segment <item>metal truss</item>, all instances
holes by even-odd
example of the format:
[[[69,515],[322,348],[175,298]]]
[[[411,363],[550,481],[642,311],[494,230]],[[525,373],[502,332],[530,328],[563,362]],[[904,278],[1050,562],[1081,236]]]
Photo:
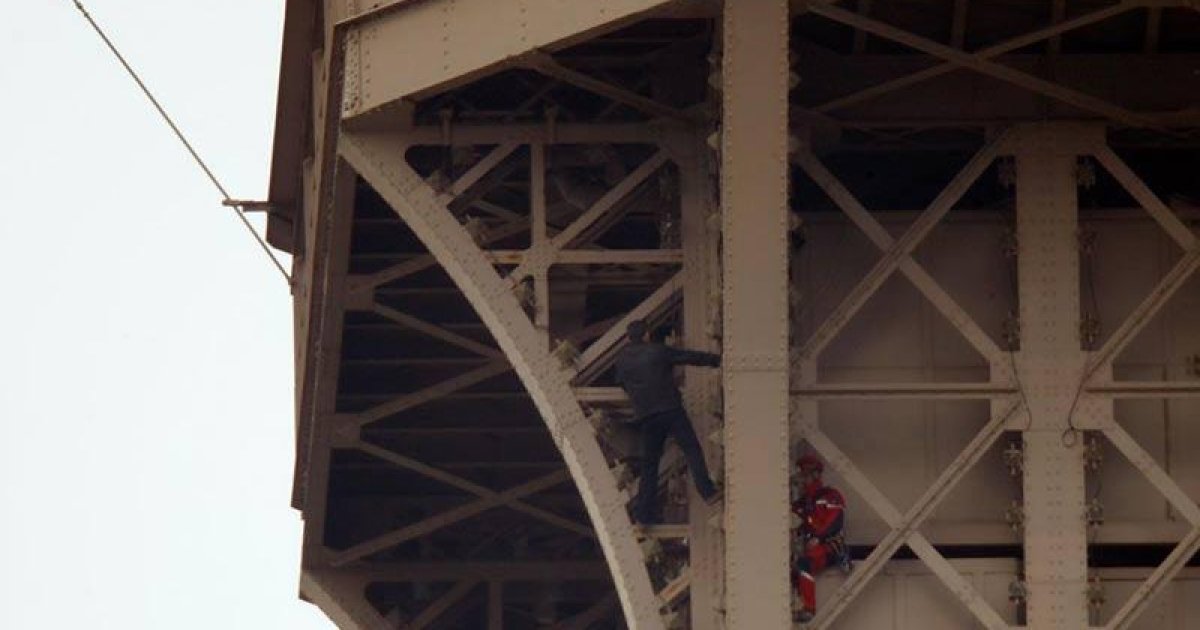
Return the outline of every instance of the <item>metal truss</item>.
[[[1134,2],[1121,2],[1115,7],[1057,25],[1061,28],[1044,29],[1007,43],[973,54],[928,39],[896,27],[824,2],[809,3],[809,11],[834,21],[906,46],[944,60],[949,65],[972,70],[1131,127],[1163,130],[1163,126],[1157,119],[1133,111],[1104,100],[989,60],[989,58],[1017,48],[1007,48],[1014,42],[1023,46],[1102,19],[1148,3]],[[844,102],[840,99],[824,106],[824,111],[869,98],[942,74],[951,69],[938,66],[924,72],[876,87],[864,96],[854,94]]]
[[[810,153],[802,150],[796,159],[831,196],[848,215],[884,252],[883,256],[834,311],[800,347],[792,366],[798,367],[816,358],[896,269],[901,269],[931,301],[994,367],[1001,354],[996,345],[910,256],[915,249],[997,156],[1007,140],[1007,134],[1001,134],[977,153],[904,233],[894,242],[886,232]]]
[[[784,0],[723,3],[721,54],[720,198],[722,285],[721,330],[723,355],[725,479],[725,622],[729,628],[783,628],[791,624],[788,547],[790,541],[788,411],[789,381],[788,358],[789,321],[788,294],[788,180],[789,4]]]
[[[321,609],[338,628],[356,628],[364,630],[390,630],[393,626],[366,599],[363,595],[367,586],[371,581],[368,576],[337,572],[304,569],[301,574],[300,589],[301,595]]]
[[[1123,630],[1132,626],[1152,602],[1200,549],[1200,506],[1115,419],[1112,399],[1118,397],[1163,398],[1200,395],[1200,388],[1192,383],[1144,383],[1114,382],[1112,378],[1113,361],[1161,310],[1200,266],[1200,240],[1107,145],[1095,143],[1090,152],[1183,250],[1183,255],[1089,361],[1080,386],[1084,394],[1084,412],[1133,466],[1139,470],[1191,527],[1168,556],[1137,589],[1105,625],[1105,630]]]
[[[635,628],[662,628],[659,608],[672,602],[685,590],[686,582],[675,581],[661,594],[654,592],[625,507],[626,494],[620,490],[570,383],[577,375],[596,373],[619,343],[621,321],[658,310],[675,298],[679,282],[674,279],[601,335],[574,366],[555,355],[548,341],[548,289],[545,285],[549,267],[569,257],[589,229],[618,208],[620,202],[668,161],[661,151],[642,164],[559,233],[550,236],[546,226],[540,173],[546,167],[542,142],[532,142],[531,248],[499,256],[481,249],[450,211],[455,192],[460,194],[516,149],[511,143],[501,144],[443,193],[434,192],[403,160],[404,148],[412,141],[409,136],[378,133],[343,133],[340,153],[386,200],[430,250],[433,260],[409,261],[360,283],[360,291],[404,275],[424,265],[441,264],[481,317],[535,402],[564,458],[588,509],[596,536],[609,561],[628,623]],[[336,558],[335,564],[345,564],[497,505],[505,505],[580,534],[587,528],[524,504],[519,499],[563,480],[562,476],[549,475],[501,493],[492,491],[406,457],[358,440],[350,444],[375,456],[478,495],[477,501],[352,547]],[[421,391],[369,409],[343,421],[353,429],[510,369],[498,360]],[[465,342],[447,331],[376,306],[374,310],[449,343],[472,350],[486,360],[495,357],[493,348]],[[528,276],[543,287],[536,291],[532,321],[512,290]],[[616,251],[588,259],[637,263],[647,256],[635,251],[627,261]],[[506,277],[495,270],[496,259],[520,262]]]
[[[967,66],[967,61],[974,63],[986,61],[1048,39],[1056,38],[1065,33],[1109,19],[1140,7],[1163,4],[1155,1],[1123,0],[1109,6],[1065,20],[1056,20],[1054,24],[962,56],[954,55],[953,59],[924,70],[891,80],[851,94],[837,98],[811,108],[813,112],[826,113],[852,106],[937,77]],[[967,0],[955,0],[955,32],[952,50],[961,48]],[[932,53],[943,59],[950,59],[944,54]],[[858,34],[866,34],[861,29]]]
[[[350,34],[351,56],[360,63],[347,85],[347,115],[359,115],[403,99],[413,99],[507,65],[535,51],[551,48],[579,34],[614,28],[668,3],[664,0],[610,0],[567,8],[551,0],[431,0],[418,3],[392,1],[379,8],[349,16],[343,23]],[[374,59],[414,60],[398,73],[394,64],[371,64]]]
[[[1010,384],[995,381],[997,372],[1008,381],[1008,373],[994,359],[1002,353],[991,341],[975,343],[982,333],[973,322],[959,320],[960,311],[937,286],[913,282],[992,364],[992,383],[940,384],[815,384],[817,354],[882,283],[882,278],[898,267],[932,225],[928,209],[898,241],[909,244],[907,250],[895,244],[812,154],[802,149],[794,159],[886,254],[882,260],[805,343],[796,363],[798,384],[794,406],[794,438],[807,440],[881,516],[891,529],[851,577],[833,595],[811,627],[828,628],[900,545],[907,544],[986,628],[1003,628],[1007,625],[916,531],[930,512],[1006,428],[1021,406],[1019,401],[996,407],[1017,394]],[[1167,398],[1200,396],[1200,388],[1191,383],[1112,382],[1111,363],[1200,266],[1200,241],[1094,133],[1084,133],[1064,146],[1069,155],[1094,155],[1184,250],[1184,255],[1100,349],[1082,367],[1081,425],[1099,429],[1161,492],[1192,526],[1169,556],[1104,627],[1111,629],[1127,628],[1200,548],[1200,507],[1113,418],[1111,401],[1118,398]],[[838,399],[976,399],[993,401],[993,418],[907,513],[901,514],[817,426],[817,400]],[[1002,137],[981,152],[988,159],[1015,149]],[[979,153],[965,172],[979,174]],[[948,189],[962,186],[962,173]]]
[[[818,400],[832,398],[870,399],[931,398],[1006,400],[1017,392],[996,378],[1009,375],[1002,367],[1003,352],[939,284],[913,260],[911,254],[993,160],[1004,152],[1010,135],[1005,132],[978,152],[898,240],[893,238],[805,146],[792,157],[884,254],[880,261],[802,345],[793,360],[793,377],[798,383],[792,408],[793,440],[804,440],[822,455],[888,525],[891,529],[824,606],[809,627],[826,629],[842,614],[902,545],[907,545],[985,628],[1005,628],[1009,626],[918,530],[920,526],[1006,429],[1011,418],[1022,407],[1017,401],[1004,408],[995,407],[990,420],[908,511],[902,513],[818,426]],[[894,272],[899,269],[991,365],[992,383],[946,384],[816,384],[816,366],[820,353]]]

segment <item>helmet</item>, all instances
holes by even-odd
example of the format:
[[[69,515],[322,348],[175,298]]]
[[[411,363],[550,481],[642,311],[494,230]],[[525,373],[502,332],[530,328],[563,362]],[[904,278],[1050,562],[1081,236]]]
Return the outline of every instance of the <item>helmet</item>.
[[[796,466],[802,472],[814,471],[818,474],[822,474],[824,466],[822,462],[814,455],[807,453],[798,458]]]

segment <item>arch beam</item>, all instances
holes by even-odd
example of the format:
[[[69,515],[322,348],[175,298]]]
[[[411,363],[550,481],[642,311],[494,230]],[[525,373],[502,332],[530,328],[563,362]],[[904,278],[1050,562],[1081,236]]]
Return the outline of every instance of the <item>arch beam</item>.
[[[405,138],[399,134],[380,132],[343,132],[338,151],[408,225],[460,289],[505,353],[546,423],[577,486],[610,567],[627,622],[634,629],[660,630],[663,626],[656,597],[625,506],[625,502],[593,431],[569,385],[574,372],[564,368],[551,353],[521,306],[509,282],[500,276],[490,261],[434,190],[404,161]]]

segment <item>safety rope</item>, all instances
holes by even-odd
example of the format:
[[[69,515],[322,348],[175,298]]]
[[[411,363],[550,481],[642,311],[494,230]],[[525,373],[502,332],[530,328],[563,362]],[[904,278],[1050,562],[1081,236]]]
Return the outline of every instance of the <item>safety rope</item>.
[[[291,277],[265,241],[247,218],[241,203],[230,203],[235,202],[213,172],[201,157],[177,125],[115,45],[85,8],[80,0],[72,0],[75,6],[134,81],[210,181],[223,197],[224,205],[233,207],[241,221],[289,284],[291,284]]]

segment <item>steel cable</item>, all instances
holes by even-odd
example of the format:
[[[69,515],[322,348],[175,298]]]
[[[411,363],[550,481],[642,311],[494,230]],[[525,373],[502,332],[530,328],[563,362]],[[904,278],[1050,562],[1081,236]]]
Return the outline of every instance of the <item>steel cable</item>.
[[[291,278],[280,261],[271,250],[267,243],[249,221],[240,205],[228,203],[234,200],[209,167],[140,77],[106,34],[85,8],[80,0],[72,0],[75,6],[134,81],[178,139],[223,198],[224,202],[235,210],[238,217],[290,286]]]

